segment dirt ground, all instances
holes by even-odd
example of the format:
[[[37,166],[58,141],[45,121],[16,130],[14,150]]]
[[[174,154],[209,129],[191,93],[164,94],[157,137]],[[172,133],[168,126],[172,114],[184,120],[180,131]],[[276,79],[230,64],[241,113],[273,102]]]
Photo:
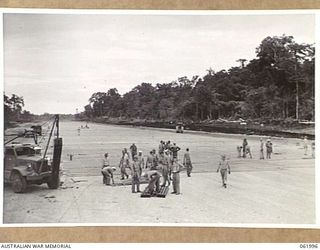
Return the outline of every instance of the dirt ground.
[[[86,124],[78,122],[62,122],[60,127],[64,145],[62,158],[63,176],[63,185],[57,190],[49,190],[45,184],[30,186],[25,194],[15,194],[7,183],[4,189],[4,223],[265,223],[288,224],[315,224],[315,163],[311,156],[311,149],[305,157],[301,139],[272,138],[274,153],[271,160],[259,160],[259,136],[247,136],[254,159],[237,157],[236,146],[242,144],[243,135],[219,134],[186,131],[184,134],[176,134],[173,130],[117,126],[98,124],[89,124],[90,129],[82,129],[79,136],[76,128]],[[140,198],[140,194],[131,194],[131,185],[119,186],[106,186],[102,184],[101,166],[104,153],[109,152],[111,165],[118,167],[122,149],[129,146],[134,142],[145,156],[153,148],[158,149],[159,140],[175,142],[181,147],[179,158],[181,162],[185,148],[189,146],[194,168],[191,178],[187,177],[185,172],[181,172],[181,195],[171,194],[172,186],[166,198]],[[221,185],[221,177],[216,171],[221,154],[226,154],[229,159],[232,173],[228,177],[228,186],[225,190]],[[119,168],[114,179],[119,184]],[[74,155],[70,161],[70,154]]]

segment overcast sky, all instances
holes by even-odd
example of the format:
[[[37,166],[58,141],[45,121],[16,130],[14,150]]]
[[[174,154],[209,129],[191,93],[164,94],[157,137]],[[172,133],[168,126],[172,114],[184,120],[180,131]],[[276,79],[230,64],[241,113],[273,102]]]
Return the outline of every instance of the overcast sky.
[[[314,43],[314,15],[285,15],[227,16],[147,15],[91,15],[23,14],[4,14],[4,90],[7,95],[16,94],[25,98],[25,109],[37,114],[46,113],[75,113],[77,108],[82,111],[91,95],[95,92],[101,91],[105,92],[110,88],[116,87],[121,95],[129,91],[135,86],[143,82],[154,83],[168,83],[182,76],[204,75],[210,67],[216,71],[239,65],[235,60],[242,58],[250,60],[255,58],[255,49],[266,36],[292,35],[298,43]]]

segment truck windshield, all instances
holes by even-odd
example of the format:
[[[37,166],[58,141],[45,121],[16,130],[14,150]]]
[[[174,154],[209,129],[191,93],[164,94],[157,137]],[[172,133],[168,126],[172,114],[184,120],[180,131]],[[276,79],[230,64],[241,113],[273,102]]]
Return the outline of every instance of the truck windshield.
[[[35,155],[35,150],[29,147],[19,147],[21,148],[17,148],[15,149],[18,156],[26,155],[30,156],[28,155]]]

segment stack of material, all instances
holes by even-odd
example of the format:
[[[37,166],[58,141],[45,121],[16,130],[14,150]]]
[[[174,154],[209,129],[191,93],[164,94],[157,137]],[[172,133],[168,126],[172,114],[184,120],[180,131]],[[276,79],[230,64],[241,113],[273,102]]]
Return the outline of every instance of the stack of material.
[[[169,189],[169,187],[167,186],[161,187],[159,191],[160,192],[154,193],[156,194],[151,194],[151,193],[148,186],[147,186],[141,195],[142,198],[150,198],[152,196],[160,197],[161,198],[165,198],[168,193]]]
[[[165,198],[168,193],[169,189],[169,187],[167,186],[163,186],[165,187],[161,187],[159,192],[158,192],[156,196],[161,198]]]

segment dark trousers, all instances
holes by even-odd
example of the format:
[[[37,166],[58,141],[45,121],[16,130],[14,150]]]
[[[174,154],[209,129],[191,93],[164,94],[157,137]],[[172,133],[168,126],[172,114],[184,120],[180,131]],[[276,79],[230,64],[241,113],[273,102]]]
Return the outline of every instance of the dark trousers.
[[[222,180],[222,184],[225,185],[227,182],[227,170],[225,169],[221,169],[220,171]]]
[[[180,176],[179,172],[174,172],[172,173],[173,177],[173,192],[177,194],[180,194]]]
[[[134,194],[135,190],[135,185],[137,188],[137,192],[140,192],[140,183],[138,175],[133,175],[132,178],[132,191]]]
[[[187,176],[189,176],[189,178],[192,171],[192,166],[191,162],[187,162],[186,165],[187,172]]]

